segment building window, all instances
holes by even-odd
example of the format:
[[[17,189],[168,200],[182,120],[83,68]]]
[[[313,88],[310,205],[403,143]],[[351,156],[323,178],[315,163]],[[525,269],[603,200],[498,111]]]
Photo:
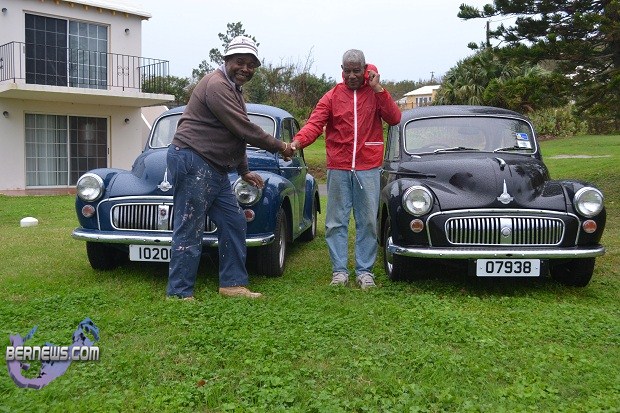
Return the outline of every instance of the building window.
[[[89,170],[107,166],[107,123],[105,118],[79,117],[69,117],[70,155],[70,174],[71,184],[75,184],[81,175]]]
[[[107,122],[105,118],[82,117],[36,114],[26,114],[25,138],[26,152],[26,187],[74,185],[80,175],[91,169],[107,166]]]
[[[97,24],[59,19],[29,14],[25,14],[26,60],[26,83],[60,86],[65,86],[107,89],[107,60],[108,38],[107,27]]]
[[[69,21],[69,85],[75,87],[107,89],[107,27],[83,22]]]
[[[26,82],[32,84],[67,86],[67,24],[65,20],[27,14],[25,18],[26,62]]]
[[[420,107],[421,106],[425,106],[430,104],[431,102],[431,98],[429,97],[416,97],[416,106]]]

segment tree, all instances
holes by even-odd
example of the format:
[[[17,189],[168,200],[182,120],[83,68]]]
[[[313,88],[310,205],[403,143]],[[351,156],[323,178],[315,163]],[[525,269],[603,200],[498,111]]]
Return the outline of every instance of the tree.
[[[545,60],[554,61],[555,70],[571,79],[576,106],[582,112],[599,114],[604,113],[608,118],[615,119],[615,129],[620,128],[620,0],[495,0],[493,4],[486,4],[482,10],[465,4],[460,5],[459,17],[466,20],[476,18],[489,18],[497,16],[515,16],[514,24],[507,26],[503,24],[492,30],[488,30],[487,39],[499,40],[499,45],[494,48],[498,56],[513,60],[535,64]]]
[[[175,96],[175,102],[172,104],[178,106],[188,102],[190,90],[189,92],[190,78],[182,78],[174,76],[163,76],[151,79],[147,82],[144,82],[142,86],[142,91],[145,93],[157,93],[170,94]]]
[[[251,81],[244,85],[244,95],[248,102],[261,103],[277,106],[287,110],[299,119],[306,119],[322,95],[335,85],[335,81],[328,79],[323,74],[320,78],[303,70],[299,66],[292,63],[281,64],[276,66],[270,63],[262,66],[257,69]]]
[[[461,61],[444,76],[442,86],[437,92],[436,104],[461,104],[498,106],[524,113],[549,107],[561,106],[567,103],[566,91],[568,84],[568,78],[545,69],[538,65],[532,65],[526,62],[520,63],[502,60],[490,49],[485,49]]]

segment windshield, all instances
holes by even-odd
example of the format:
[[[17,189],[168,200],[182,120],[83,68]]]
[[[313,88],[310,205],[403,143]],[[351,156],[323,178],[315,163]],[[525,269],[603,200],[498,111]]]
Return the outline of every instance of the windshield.
[[[495,117],[443,117],[414,120],[406,124],[404,132],[404,141],[405,151],[411,154],[422,153],[434,153],[458,151],[512,151],[526,153],[534,153],[535,147],[533,132],[529,123],[518,119]]]
[[[168,146],[171,142],[174,136],[181,114],[180,112],[175,114],[160,118],[155,125],[151,137],[149,145],[152,148],[163,148]],[[250,121],[261,127],[264,131],[272,136],[275,136],[276,125],[274,119],[266,116],[255,114],[248,114]]]

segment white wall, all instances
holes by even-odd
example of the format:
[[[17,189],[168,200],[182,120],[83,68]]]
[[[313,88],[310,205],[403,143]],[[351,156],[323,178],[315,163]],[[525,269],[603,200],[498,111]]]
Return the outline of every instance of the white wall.
[[[0,147],[4,149],[0,153],[0,190],[25,189],[25,144],[24,140],[25,114],[36,114],[82,116],[105,118],[108,120],[108,147],[110,151],[108,161],[110,167],[126,169],[130,169],[133,162],[143,149],[143,122],[141,116],[141,108],[92,105],[82,105],[64,104],[56,102],[28,101],[0,98]],[[5,118],[2,114],[5,110],[9,112],[9,117]],[[129,119],[129,123],[125,123],[125,118]]]

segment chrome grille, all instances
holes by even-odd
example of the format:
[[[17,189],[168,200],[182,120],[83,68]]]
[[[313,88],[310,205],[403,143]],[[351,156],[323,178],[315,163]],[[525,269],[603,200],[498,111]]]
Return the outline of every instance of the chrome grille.
[[[560,243],[564,234],[564,223],[561,219],[542,217],[462,217],[448,219],[445,225],[447,238],[450,243],[462,245],[556,245]]]
[[[112,224],[115,228],[123,230],[171,231],[173,228],[173,206],[169,204],[120,204],[114,205],[111,211]],[[207,217],[205,227],[205,232],[214,232],[217,226]]]

